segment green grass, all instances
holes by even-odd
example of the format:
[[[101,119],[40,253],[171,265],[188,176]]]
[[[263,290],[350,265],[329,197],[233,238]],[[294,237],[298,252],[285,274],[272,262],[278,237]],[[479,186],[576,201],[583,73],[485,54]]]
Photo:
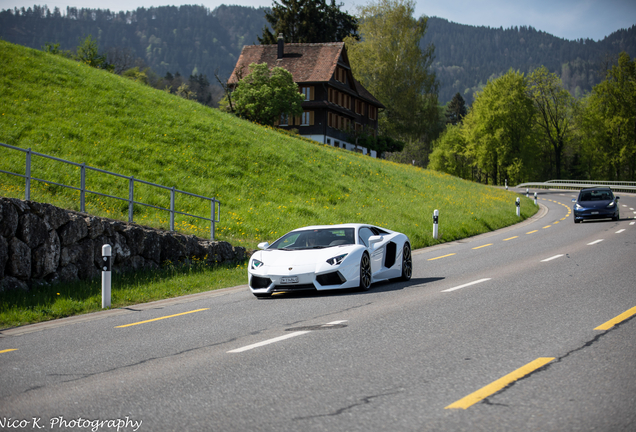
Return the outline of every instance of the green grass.
[[[151,272],[147,271],[134,273],[112,275],[111,308],[119,308],[131,305],[245,284],[247,271],[244,264],[212,268],[196,264],[189,266],[167,266],[157,271]],[[0,329],[12,327],[101,310],[101,278],[90,281],[79,281],[71,283],[33,287],[27,292],[19,291],[9,291],[0,293]]]
[[[222,205],[215,238],[252,249],[261,241],[271,241],[290,230],[304,225],[358,222],[374,224],[407,233],[415,249],[467,237],[517,223],[514,193],[465,181],[442,173],[389,162],[320,144],[238,119],[230,115],[67,59],[0,41],[0,62],[3,66],[0,83],[0,142],[167,186],[219,199]],[[79,187],[79,169],[34,156],[32,168],[35,177]],[[79,193],[50,184],[33,181],[31,199],[79,210]],[[90,195],[87,201],[87,212],[127,221],[127,203]],[[128,181],[90,172],[87,183],[89,189],[122,197],[128,197]],[[135,206],[135,222],[149,226],[168,228],[168,214],[144,206]],[[177,216],[176,227],[181,232],[209,238],[209,221]],[[24,153],[0,148],[0,169],[24,174]],[[169,193],[140,186],[135,189],[135,200],[169,208]],[[24,199],[24,180],[0,173],[0,195]],[[210,212],[209,202],[179,196],[176,210],[208,217]],[[440,240],[432,239],[432,215],[434,208],[440,211]],[[537,212],[531,200],[522,197],[522,220]]]

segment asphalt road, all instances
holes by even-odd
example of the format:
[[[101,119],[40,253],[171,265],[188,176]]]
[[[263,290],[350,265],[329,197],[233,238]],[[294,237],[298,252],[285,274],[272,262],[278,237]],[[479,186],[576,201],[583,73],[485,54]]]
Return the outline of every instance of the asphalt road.
[[[366,292],[331,292],[312,295],[278,295],[266,300],[256,300],[245,286],[3,331],[0,338],[0,430],[94,430],[189,431],[636,431],[636,197],[621,193],[621,221],[572,223],[572,192],[539,191],[540,214],[528,221],[506,229],[462,241],[414,251],[414,276],[410,282],[379,283]]]

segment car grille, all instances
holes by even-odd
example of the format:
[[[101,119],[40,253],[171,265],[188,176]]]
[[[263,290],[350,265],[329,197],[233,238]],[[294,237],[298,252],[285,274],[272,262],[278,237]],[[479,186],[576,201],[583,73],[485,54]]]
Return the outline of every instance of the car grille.
[[[316,281],[321,285],[325,286],[332,285],[340,285],[347,281],[346,280],[339,271],[329,273],[320,275],[316,277]]]
[[[271,279],[256,276],[252,276],[251,281],[251,287],[255,289],[266,288],[270,286],[272,282]]]
[[[304,290],[315,289],[315,286],[312,284],[287,284],[283,285],[279,285],[275,286],[275,290],[278,291],[287,291]]]

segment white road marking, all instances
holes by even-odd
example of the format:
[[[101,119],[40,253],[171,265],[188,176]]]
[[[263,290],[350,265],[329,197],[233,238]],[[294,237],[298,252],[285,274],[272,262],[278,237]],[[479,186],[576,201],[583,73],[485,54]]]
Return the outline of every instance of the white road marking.
[[[450,292],[464,288],[470,286],[487,281],[491,280],[491,278],[485,278],[483,279],[482,279],[475,281],[462,285],[452,288],[441,291],[442,292]]]
[[[616,232],[616,234],[621,233],[625,231],[625,229],[620,229],[620,230]]]
[[[257,343],[240,348],[228,351],[227,353],[238,353],[260,347],[277,342],[308,333],[311,331],[296,331],[298,332],[293,332],[285,335],[267,340]]]
[[[587,244],[589,245],[594,245],[603,241],[603,239],[599,239],[599,240],[594,241],[590,243]]]
[[[561,257],[565,255],[563,254],[558,254],[560,255],[556,255],[552,257],[542,260],[540,261],[543,262],[547,262]]]
[[[632,225],[636,224],[636,222],[631,222],[630,225]]]
[[[294,337],[302,335],[311,332],[311,330],[307,330],[305,331],[298,331],[290,333],[285,335],[270,339],[260,342],[236,349],[228,351],[227,353],[239,353],[281,341]],[[338,320],[322,325],[324,327],[332,326],[344,323],[349,320]]]
[[[346,322],[349,320],[338,320],[340,321],[335,321],[328,323],[322,326],[329,326],[341,324]]]

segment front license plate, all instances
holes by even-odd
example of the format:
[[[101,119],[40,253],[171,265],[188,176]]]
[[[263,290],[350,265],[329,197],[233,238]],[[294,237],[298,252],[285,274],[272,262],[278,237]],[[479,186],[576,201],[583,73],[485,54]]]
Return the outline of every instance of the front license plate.
[[[596,215],[600,213],[598,212],[591,212],[592,215]]]
[[[299,280],[297,276],[294,276],[290,277],[282,277],[281,280],[281,284],[289,284],[298,283]]]

